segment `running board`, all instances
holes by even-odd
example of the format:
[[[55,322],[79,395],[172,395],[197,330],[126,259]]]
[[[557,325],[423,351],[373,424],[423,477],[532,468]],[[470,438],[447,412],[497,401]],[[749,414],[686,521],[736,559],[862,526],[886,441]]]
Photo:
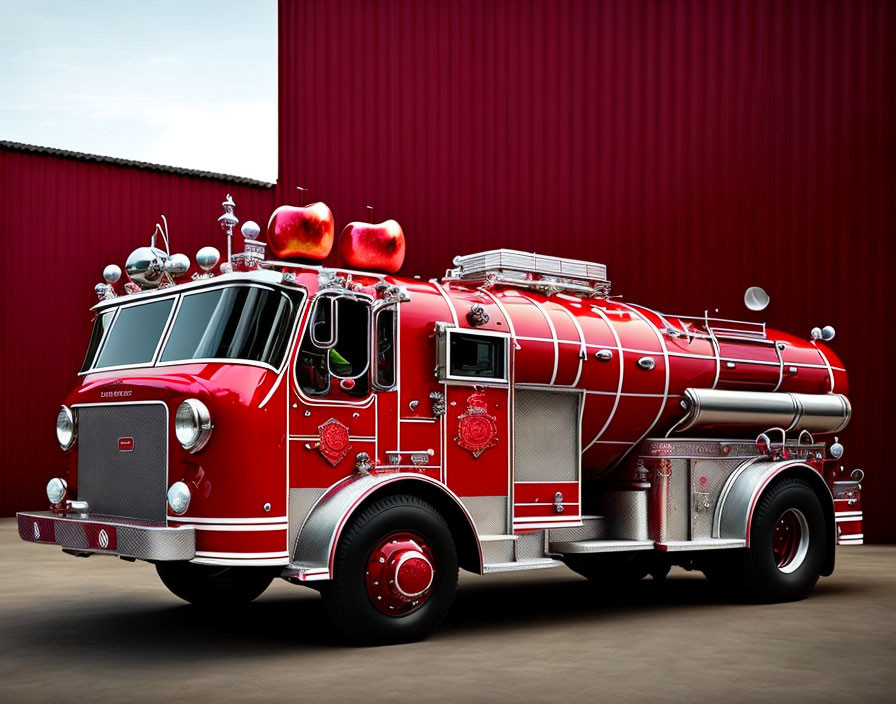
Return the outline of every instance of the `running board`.
[[[514,562],[508,562],[488,564],[483,566],[482,574],[540,569],[547,569],[562,566],[564,562],[550,558],[540,558],[536,559]]]
[[[746,540],[740,539],[701,539],[690,541],[668,541],[655,544],[658,550],[666,552],[697,551],[719,549],[734,549],[746,547]]]
[[[585,541],[553,542],[549,545],[551,553],[568,554],[601,553],[652,550],[655,546],[655,542],[648,540],[643,541],[631,540],[589,540]]]

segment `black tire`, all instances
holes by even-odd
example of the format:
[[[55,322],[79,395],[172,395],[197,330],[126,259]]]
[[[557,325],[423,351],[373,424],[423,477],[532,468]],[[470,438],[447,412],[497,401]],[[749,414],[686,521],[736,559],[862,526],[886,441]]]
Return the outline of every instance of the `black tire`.
[[[367,645],[418,641],[428,636],[442,620],[449,610],[457,584],[458,564],[456,549],[447,523],[432,505],[414,496],[402,495],[380,499],[362,510],[351,522],[340,540],[334,563],[334,578],[322,588],[321,592],[329,618],[344,638],[353,643]],[[418,537],[432,559],[432,580],[420,605],[410,603],[400,607],[414,610],[398,615],[385,614],[374,602],[367,583],[369,562],[378,548],[392,535],[408,533]]]
[[[639,553],[600,553],[596,554],[565,555],[564,560],[568,567],[598,586],[612,589],[624,587],[643,579],[654,570],[662,576],[656,579],[664,578],[668,571],[667,567],[664,573],[659,567],[654,565],[646,555]]]
[[[176,596],[196,606],[205,608],[230,607],[248,604],[262,594],[275,577],[272,572],[263,568],[215,566],[200,565],[179,561],[156,563],[156,570],[163,584]]]
[[[826,553],[828,540],[824,512],[821,502],[808,483],[802,479],[788,478],[776,482],[761,496],[752,519],[750,548],[738,552],[735,569],[748,596],[755,600],[765,602],[779,602],[799,600],[807,596],[819,579]]]

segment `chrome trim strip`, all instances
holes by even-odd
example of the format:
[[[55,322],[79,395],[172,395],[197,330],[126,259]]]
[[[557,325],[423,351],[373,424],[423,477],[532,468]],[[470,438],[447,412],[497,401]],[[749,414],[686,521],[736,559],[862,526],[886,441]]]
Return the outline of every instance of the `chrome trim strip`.
[[[456,327],[459,326],[458,317],[453,302],[441,284],[435,279],[431,279],[430,282],[440,294],[445,301],[451,314],[453,322]]]
[[[604,310],[596,305],[591,305],[591,311],[598,314],[607,326],[611,333],[615,341],[618,354],[619,374],[617,389],[613,406],[607,419],[603,426],[590,443],[582,448],[582,455],[596,444],[610,425],[617,411],[622,392],[624,376],[624,361],[623,348],[618,334],[614,326],[610,321]]]
[[[200,531],[223,532],[278,532],[288,530],[288,523],[280,523],[278,524],[245,524],[241,525],[223,524],[194,524],[194,529]]]
[[[835,381],[834,377],[833,370],[827,357],[824,353],[818,346],[817,341],[813,340],[812,343],[818,353],[821,357],[825,364],[828,371],[830,382],[830,393],[834,393]]]
[[[554,361],[551,379],[549,385],[553,386],[556,380],[559,364],[559,344],[556,329],[551,319],[549,314],[538,301],[536,301],[527,295],[521,293],[520,297],[536,307],[547,323],[553,338],[549,341],[553,344],[554,354]]]
[[[242,525],[266,525],[283,523],[287,521],[287,515],[275,517],[243,518],[225,518],[217,517],[213,518],[199,517],[169,517],[169,521],[183,523],[196,523]]]

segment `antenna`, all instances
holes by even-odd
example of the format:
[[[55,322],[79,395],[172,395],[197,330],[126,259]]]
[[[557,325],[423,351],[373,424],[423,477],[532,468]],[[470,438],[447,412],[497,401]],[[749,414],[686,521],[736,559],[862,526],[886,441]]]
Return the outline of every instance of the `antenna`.
[[[372,215],[374,208],[372,205],[367,205],[365,206],[368,212],[367,214],[368,218],[368,222],[373,222],[373,218]]]
[[[164,225],[164,229],[159,223],[156,223],[154,232],[153,233],[151,241],[151,246],[156,247],[156,233],[161,235],[165,244],[165,248],[166,254],[170,256],[170,251],[167,220],[164,214],[161,214],[161,219]]]
[[[296,189],[302,193],[303,199],[307,197],[308,189],[302,186],[297,186]]]

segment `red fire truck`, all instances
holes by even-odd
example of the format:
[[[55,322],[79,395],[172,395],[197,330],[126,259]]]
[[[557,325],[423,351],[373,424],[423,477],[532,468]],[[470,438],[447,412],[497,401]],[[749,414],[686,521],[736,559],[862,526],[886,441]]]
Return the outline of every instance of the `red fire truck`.
[[[441,280],[397,277],[406,246],[398,223],[350,224],[341,235],[338,251],[350,269],[321,266],[334,242],[333,216],[323,204],[274,211],[263,243],[256,223],[243,224],[244,252],[233,253],[234,204],[228,195],[220,221],[227,234],[227,261],[209,246],[196,254],[200,271],[185,279],[190,263],[184,255],[168,253],[167,224],[128,258],[125,289],[115,288],[122,270],[107,266],[83,368],[56,421],[61,461],[47,487],[50,511],[17,514],[20,537],[80,556],[110,555],[153,562],[163,583],[176,595],[197,606],[229,606],[252,601],[277,577],[318,589],[337,628],[355,642],[394,642],[425,638],[447,613],[461,568],[479,574],[562,566],[603,584],[664,577],[672,564],[699,570],[762,601],[801,599],[834,568],[835,545],[862,543],[861,471],[841,467],[842,446],[834,436],[850,420],[846,371],[828,344],[833,328],[815,329],[807,341],[752,322],[669,315],[612,296],[604,265],[504,249],[459,256]],[[762,290],[750,290],[747,301],[758,310],[766,302]]]

